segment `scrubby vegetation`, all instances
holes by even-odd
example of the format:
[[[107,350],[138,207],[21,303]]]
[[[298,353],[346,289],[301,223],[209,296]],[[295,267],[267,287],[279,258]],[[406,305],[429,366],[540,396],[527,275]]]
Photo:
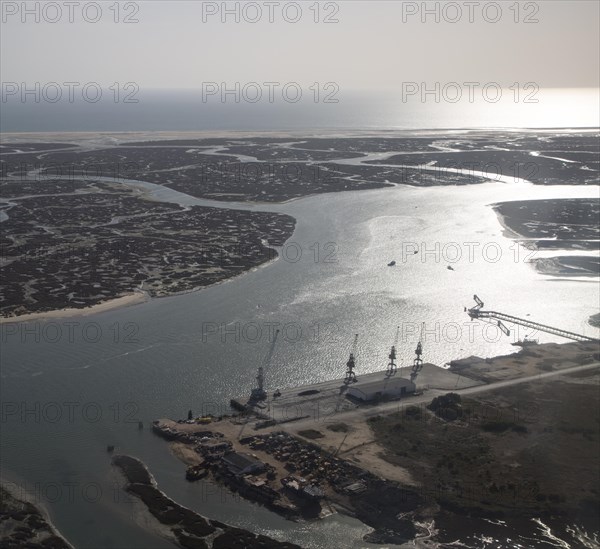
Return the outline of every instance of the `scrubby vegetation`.
[[[426,406],[410,406],[389,416],[376,416],[368,420],[377,440],[385,449],[384,458],[391,463],[407,468],[420,483],[424,496],[448,511],[485,517],[518,516],[563,516],[565,520],[584,522],[597,532],[600,513],[599,482],[596,465],[599,441],[598,388],[592,384],[555,382],[524,385],[485,394],[487,399],[466,399],[452,393],[436,397]]]

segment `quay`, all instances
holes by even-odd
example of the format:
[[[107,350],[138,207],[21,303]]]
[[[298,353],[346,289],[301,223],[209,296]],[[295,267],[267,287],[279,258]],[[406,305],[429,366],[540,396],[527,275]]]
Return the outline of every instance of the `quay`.
[[[279,389],[262,400],[253,400],[250,396],[232,398],[231,403],[232,408],[238,411],[251,412],[263,419],[283,423],[305,418],[317,419],[351,410],[361,406],[374,406],[378,403],[406,399],[406,404],[410,402],[411,394],[418,394],[428,390],[452,391],[480,385],[484,383],[430,363],[424,363],[414,382],[414,390],[402,392],[393,387],[394,381],[399,379],[411,382],[408,378],[402,376],[402,371],[398,370],[395,375],[389,376],[387,370],[363,374],[358,377],[356,383],[347,383],[345,378],[332,380],[295,387]],[[360,388],[369,385],[370,391],[366,400],[354,397],[351,393],[356,393],[355,387]]]

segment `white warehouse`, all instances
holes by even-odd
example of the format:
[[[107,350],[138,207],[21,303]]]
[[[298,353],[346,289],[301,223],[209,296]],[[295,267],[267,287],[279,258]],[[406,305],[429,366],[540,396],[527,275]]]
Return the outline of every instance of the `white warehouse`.
[[[360,381],[348,388],[347,395],[361,401],[368,402],[382,398],[398,398],[406,394],[415,392],[416,388],[415,384],[408,379],[391,377],[380,380],[361,382]]]

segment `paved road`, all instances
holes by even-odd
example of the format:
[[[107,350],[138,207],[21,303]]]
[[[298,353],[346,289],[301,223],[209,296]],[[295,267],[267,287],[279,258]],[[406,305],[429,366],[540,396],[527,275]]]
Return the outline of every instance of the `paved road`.
[[[430,390],[424,395],[408,397],[403,399],[374,406],[365,406],[350,410],[327,414],[319,418],[312,417],[294,422],[290,424],[294,429],[315,426],[315,423],[331,423],[341,421],[354,421],[371,417],[384,413],[390,413],[402,409],[407,406],[428,403],[436,396],[450,392],[446,390]],[[519,384],[536,382],[550,378],[593,369],[600,367],[600,361],[589,364],[576,366],[554,371],[542,373],[530,376],[501,381],[452,391],[461,395],[473,395]]]

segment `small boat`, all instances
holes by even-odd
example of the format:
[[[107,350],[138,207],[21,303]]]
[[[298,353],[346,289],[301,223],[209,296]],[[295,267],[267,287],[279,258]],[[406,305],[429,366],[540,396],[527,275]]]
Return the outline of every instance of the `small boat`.
[[[396,265],[396,261],[392,261],[389,263],[388,264],[389,267],[394,266]]]
[[[194,466],[189,466],[186,471],[186,479],[192,482],[204,478],[208,475],[208,471],[204,464]]]
[[[451,266],[450,265],[446,267],[448,268],[446,269],[454,271],[455,269]]]
[[[108,453],[112,453],[114,451],[115,447],[114,445],[108,445],[107,447],[107,451]]]

